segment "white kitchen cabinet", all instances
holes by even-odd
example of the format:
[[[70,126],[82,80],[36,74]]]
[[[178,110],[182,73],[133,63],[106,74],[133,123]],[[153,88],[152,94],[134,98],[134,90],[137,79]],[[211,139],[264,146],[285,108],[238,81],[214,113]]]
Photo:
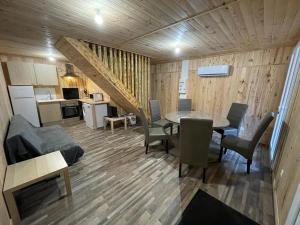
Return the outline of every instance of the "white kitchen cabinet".
[[[107,116],[107,104],[93,104],[83,103],[83,109],[84,119],[86,123],[86,126],[92,128],[92,129],[96,129],[100,127],[103,127],[104,125],[103,120],[104,122],[104,117]]]
[[[38,85],[58,85],[58,79],[57,75],[56,66],[55,65],[43,64],[34,64],[34,68],[37,82]]]
[[[36,85],[37,83],[36,77],[34,69],[33,63],[29,63],[17,61],[11,61],[7,62],[7,63],[10,80],[12,85]]]

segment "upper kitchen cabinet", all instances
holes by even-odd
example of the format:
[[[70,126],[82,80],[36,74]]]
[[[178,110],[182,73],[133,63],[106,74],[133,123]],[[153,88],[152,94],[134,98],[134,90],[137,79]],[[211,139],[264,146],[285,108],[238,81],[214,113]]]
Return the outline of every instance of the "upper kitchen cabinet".
[[[34,64],[34,68],[37,82],[38,85],[58,85],[58,79],[57,75],[56,66],[55,65],[41,64]]]
[[[17,61],[9,61],[11,62],[7,62],[8,69],[11,83],[13,85],[37,85],[37,81],[34,69],[33,63],[28,63]]]

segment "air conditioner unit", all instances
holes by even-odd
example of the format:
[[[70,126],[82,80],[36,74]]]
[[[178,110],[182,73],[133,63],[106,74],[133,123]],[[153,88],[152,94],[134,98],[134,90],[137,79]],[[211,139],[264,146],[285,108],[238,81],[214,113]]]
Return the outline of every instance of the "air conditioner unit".
[[[199,67],[198,70],[198,75],[201,76],[228,76],[230,73],[230,65],[215,65],[213,66],[209,66]]]

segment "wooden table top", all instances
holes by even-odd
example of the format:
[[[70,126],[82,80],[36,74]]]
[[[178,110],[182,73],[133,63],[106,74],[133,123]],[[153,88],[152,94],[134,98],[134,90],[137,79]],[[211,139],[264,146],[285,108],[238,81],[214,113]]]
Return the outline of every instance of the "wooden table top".
[[[171,122],[179,124],[181,118],[189,118],[208,119],[212,119],[213,121],[213,128],[217,129],[219,128],[223,128],[229,126],[230,123],[229,122],[227,118],[223,117],[213,117],[206,113],[198,111],[175,111],[177,112],[173,112],[166,114],[165,118]]]
[[[31,159],[7,166],[6,176],[3,191],[12,191],[20,189],[42,180],[47,177],[54,175],[63,170],[67,168],[68,166],[60,152],[61,151],[57,151]]]

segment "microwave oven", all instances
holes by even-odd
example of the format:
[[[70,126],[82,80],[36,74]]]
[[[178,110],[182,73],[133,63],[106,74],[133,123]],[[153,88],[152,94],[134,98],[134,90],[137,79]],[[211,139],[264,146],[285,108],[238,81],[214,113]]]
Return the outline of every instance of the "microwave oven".
[[[103,94],[101,93],[91,93],[90,96],[90,98],[94,100],[95,101],[103,101],[104,99],[103,98]]]

